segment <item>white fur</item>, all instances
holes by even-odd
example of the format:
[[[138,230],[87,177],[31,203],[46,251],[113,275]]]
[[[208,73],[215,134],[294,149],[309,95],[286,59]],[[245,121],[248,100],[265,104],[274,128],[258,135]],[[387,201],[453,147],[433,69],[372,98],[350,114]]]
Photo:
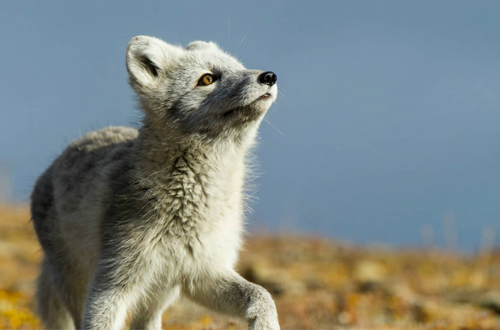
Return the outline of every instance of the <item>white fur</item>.
[[[144,113],[144,125],[138,130],[120,127],[111,127],[90,133],[71,143],[37,181],[32,196],[32,216],[37,234],[45,253],[43,270],[39,280],[38,300],[41,306],[46,301],[52,302],[40,308],[42,319],[48,328],[81,326],[85,329],[122,329],[128,311],[132,314],[132,328],[160,330],[162,312],[181,295],[215,310],[245,318],[252,330],[279,330],[276,310],[270,294],[264,289],[241,278],[233,269],[242,243],[247,157],[252,146],[261,120],[276,96],[277,85],[261,83],[261,71],[245,69],[242,64],[213,44],[199,41],[190,44],[186,49],[168,44],[155,38],[141,36],[132,39],[127,49],[127,65],[131,85],[137,93]],[[207,72],[213,74],[217,81],[207,86],[198,85],[199,78]]]

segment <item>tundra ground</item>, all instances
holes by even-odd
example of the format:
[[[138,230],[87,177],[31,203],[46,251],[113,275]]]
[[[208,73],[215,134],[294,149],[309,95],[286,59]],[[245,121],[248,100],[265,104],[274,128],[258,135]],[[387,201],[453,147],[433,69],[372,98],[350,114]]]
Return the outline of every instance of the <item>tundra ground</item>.
[[[487,329],[500,329],[500,253],[490,250],[469,257],[436,249],[410,249],[400,250],[379,246],[369,246],[361,247],[317,237],[308,237],[292,234],[285,235],[253,234],[248,239],[238,267],[239,272],[246,278],[267,288],[272,294],[276,302],[282,329],[440,329],[444,330]],[[41,325],[33,310],[34,283],[37,275],[41,252],[29,220],[29,209],[23,205],[0,206],[0,329],[40,329]],[[247,329],[241,321],[214,314],[183,300],[164,314],[163,329],[193,330]]]

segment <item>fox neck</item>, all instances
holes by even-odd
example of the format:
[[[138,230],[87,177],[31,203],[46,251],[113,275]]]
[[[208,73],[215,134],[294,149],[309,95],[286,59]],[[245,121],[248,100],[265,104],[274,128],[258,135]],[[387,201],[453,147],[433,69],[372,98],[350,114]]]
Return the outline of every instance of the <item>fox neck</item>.
[[[142,186],[146,185],[149,189],[153,188],[159,190],[169,189],[177,184],[175,181],[181,180],[183,184],[190,180],[203,189],[209,189],[215,185],[223,186],[236,184],[242,187],[244,182],[245,170],[245,159],[255,139],[256,127],[253,132],[248,132],[243,139],[239,136],[238,141],[228,139],[207,141],[201,137],[192,135],[187,137],[177,133],[174,129],[158,128],[146,125],[140,129],[134,152],[134,160],[137,166],[138,179]]]

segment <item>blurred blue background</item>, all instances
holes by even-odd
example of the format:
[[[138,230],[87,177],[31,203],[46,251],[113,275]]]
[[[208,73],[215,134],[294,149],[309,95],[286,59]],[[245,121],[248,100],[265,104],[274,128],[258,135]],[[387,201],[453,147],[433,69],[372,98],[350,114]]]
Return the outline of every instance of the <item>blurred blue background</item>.
[[[264,121],[261,128],[261,144],[257,152],[261,169],[254,212],[249,219],[251,230],[276,230],[315,233],[356,242],[383,242],[403,246],[430,244],[453,244],[470,251],[479,247],[485,232],[491,235],[500,218],[500,1],[270,1],[246,2],[226,1],[84,1],[0,1],[0,160],[5,186],[9,175],[13,201],[27,201],[34,180],[69,141],[87,131],[110,125],[130,125],[137,121],[134,96],[127,84],[124,56],[127,43],[134,36],[142,34],[156,36],[170,42],[184,45],[194,40],[212,40],[237,57],[248,67],[277,72],[281,96],[266,118],[276,129]]]

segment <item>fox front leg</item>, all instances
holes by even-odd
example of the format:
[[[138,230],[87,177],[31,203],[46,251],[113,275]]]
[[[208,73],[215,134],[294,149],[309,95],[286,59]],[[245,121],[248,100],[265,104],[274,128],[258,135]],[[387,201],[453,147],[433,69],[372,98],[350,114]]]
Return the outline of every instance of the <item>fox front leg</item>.
[[[186,293],[190,298],[199,303],[216,311],[241,317],[243,317],[248,323],[250,330],[280,330],[276,308],[271,296],[269,292],[265,289],[244,279],[234,271],[230,271],[226,274],[222,274],[216,275],[210,278],[197,281],[192,281],[186,285]]]
[[[131,277],[120,276],[120,270],[101,264],[98,267],[96,275],[89,289],[86,305],[83,327],[84,330],[119,330],[123,328],[125,324],[128,309],[132,303],[133,291],[131,285]]]

